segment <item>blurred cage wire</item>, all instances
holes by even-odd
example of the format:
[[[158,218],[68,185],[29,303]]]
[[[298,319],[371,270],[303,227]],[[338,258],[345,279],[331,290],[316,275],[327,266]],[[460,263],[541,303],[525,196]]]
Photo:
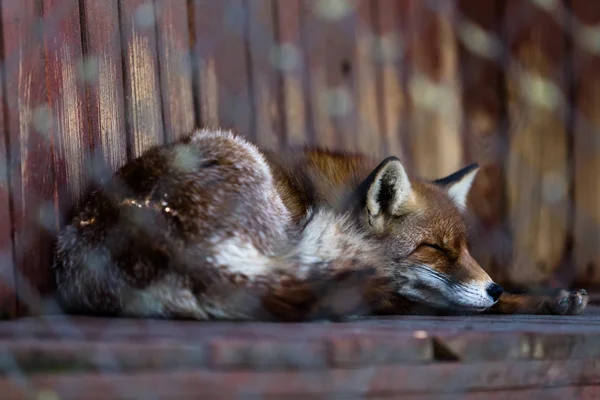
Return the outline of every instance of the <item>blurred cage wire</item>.
[[[206,351],[191,344],[182,347],[156,341],[150,356],[135,338],[143,331],[156,329],[158,338],[182,327],[161,322],[136,322],[132,332],[119,321],[86,327],[60,316],[52,300],[53,281],[50,270],[54,237],[90,183],[103,181],[117,168],[154,145],[176,140],[200,126],[233,129],[266,147],[307,144],[383,156],[396,155],[419,176],[438,178],[474,161],[483,166],[471,194],[472,250],[477,260],[500,284],[517,287],[593,285],[600,283],[600,3],[588,0],[0,0],[2,104],[0,110],[3,132],[0,148],[0,308],[4,316],[51,315],[61,323],[25,320],[12,334],[31,339],[30,346],[1,352],[0,370],[22,390],[41,399],[59,399],[59,394],[32,385],[23,368],[88,368],[91,362],[97,371],[135,368],[139,364],[196,365],[193,356],[204,357]],[[318,364],[318,349],[306,348],[299,342],[293,364]],[[46,366],[34,339],[41,329],[56,340],[44,350],[55,360]],[[101,343],[114,335],[126,337],[132,342],[110,357]],[[247,359],[278,351],[260,346],[244,350]],[[113,380],[115,391],[131,389],[126,378]],[[106,388],[100,384],[81,388],[73,379],[74,393]],[[82,340],[70,350],[60,337]],[[227,346],[221,343],[218,354],[227,359]],[[366,382],[348,374],[356,387]],[[157,396],[150,391],[139,396]]]

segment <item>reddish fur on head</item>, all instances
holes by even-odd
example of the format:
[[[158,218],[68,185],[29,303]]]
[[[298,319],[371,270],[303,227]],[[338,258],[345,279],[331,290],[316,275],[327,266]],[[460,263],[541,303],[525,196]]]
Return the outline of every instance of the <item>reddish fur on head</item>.
[[[301,220],[309,208],[325,206],[343,214],[349,210],[356,218],[358,225],[379,244],[383,259],[380,268],[385,276],[391,276],[395,292],[416,301],[443,308],[480,309],[492,306],[501,290],[471,256],[467,246],[467,231],[464,218],[467,194],[478,169],[476,165],[468,166],[447,177],[430,182],[409,178],[397,157],[390,157],[379,163],[361,155],[338,153],[324,150],[310,149],[286,154],[267,152],[267,159],[273,171],[279,192],[287,208],[291,210],[295,220]],[[489,288],[495,288],[495,295],[489,295]]]
[[[412,213],[406,216],[402,228],[404,232],[410,232],[409,237],[411,247],[416,247],[415,251],[410,255],[415,261],[432,266],[436,271],[451,276],[462,283],[472,279],[486,281],[490,279],[471,256],[468,249],[467,234],[467,228],[462,214],[450,198],[445,190],[431,183],[417,182],[412,184],[414,195],[414,199],[411,208]]]
[[[362,190],[367,193],[364,203],[365,217],[370,227],[383,243],[387,258],[391,260],[389,268],[399,293],[413,300],[440,307],[478,310],[487,308],[494,304],[502,290],[491,279],[469,253],[464,215],[467,195],[478,167],[473,165],[435,182],[427,182],[409,179],[400,161],[392,157],[383,161],[362,185]]]
[[[292,210],[295,220],[301,220],[308,208],[325,206],[341,213],[351,211],[360,227],[379,244],[382,257],[380,268],[385,276],[391,277],[394,292],[416,301],[438,307],[477,310],[492,306],[501,290],[469,254],[464,216],[467,195],[478,168],[474,164],[446,177],[432,182],[409,178],[400,161],[394,157],[389,157],[378,164],[367,157],[315,149],[288,154],[266,153],[276,180],[278,189],[288,209]]]

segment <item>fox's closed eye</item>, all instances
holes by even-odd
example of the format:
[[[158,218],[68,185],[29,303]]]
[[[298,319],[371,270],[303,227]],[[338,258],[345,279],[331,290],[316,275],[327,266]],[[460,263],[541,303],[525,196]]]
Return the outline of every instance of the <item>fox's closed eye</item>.
[[[421,247],[428,247],[434,249],[443,253],[446,253],[447,251],[445,249],[438,245],[431,243],[423,243],[422,242]]]

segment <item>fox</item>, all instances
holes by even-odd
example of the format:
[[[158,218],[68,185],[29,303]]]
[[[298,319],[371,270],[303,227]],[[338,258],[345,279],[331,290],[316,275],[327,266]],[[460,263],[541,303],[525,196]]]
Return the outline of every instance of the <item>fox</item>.
[[[474,163],[438,180],[425,180],[408,173],[399,158],[391,156],[381,160],[361,154],[311,147],[276,150],[262,148],[228,129],[198,129],[174,143],[156,146],[123,165],[105,182],[92,188],[58,236],[53,266],[58,301],[66,312],[127,317],[205,320],[278,321],[283,322],[329,320],[375,316],[440,313],[468,313],[581,315],[589,299],[585,290],[550,289],[542,292],[508,293],[488,275],[469,252],[466,217],[468,194],[480,166]]]

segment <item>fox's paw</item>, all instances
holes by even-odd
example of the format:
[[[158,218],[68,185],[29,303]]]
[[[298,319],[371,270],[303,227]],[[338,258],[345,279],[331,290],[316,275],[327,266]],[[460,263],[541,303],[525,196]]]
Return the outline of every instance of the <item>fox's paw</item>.
[[[570,291],[559,288],[549,302],[548,306],[552,314],[561,315],[578,315],[582,313],[588,302],[588,295],[586,291],[582,289],[578,290]]]

